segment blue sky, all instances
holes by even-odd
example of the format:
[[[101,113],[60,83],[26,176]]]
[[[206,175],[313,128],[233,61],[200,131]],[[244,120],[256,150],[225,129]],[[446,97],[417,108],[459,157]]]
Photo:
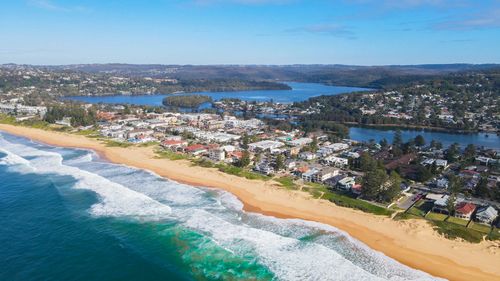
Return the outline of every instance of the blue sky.
[[[0,63],[57,64],[118,62],[123,63],[199,64],[345,64],[368,65],[445,63],[500,63],[500,0],[140,0],[11,0],[0,3]]]

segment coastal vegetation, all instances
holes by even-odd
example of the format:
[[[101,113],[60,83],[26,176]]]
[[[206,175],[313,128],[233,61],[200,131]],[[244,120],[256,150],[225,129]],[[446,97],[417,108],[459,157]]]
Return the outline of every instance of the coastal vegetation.
[[[200,105],[208,102],[212,102],[212,98],[210,96],[202,95],[181,95],[179,96],[168,96],[164,98],[162,102],[164,106],[173,107],[192,108],[196,108],[200,106]]]

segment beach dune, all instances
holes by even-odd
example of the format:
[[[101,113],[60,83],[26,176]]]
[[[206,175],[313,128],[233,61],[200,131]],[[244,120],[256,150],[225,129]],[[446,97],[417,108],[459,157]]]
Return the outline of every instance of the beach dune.
[[[176,161],[156,158],[152,147],[108,147],[99,141],[82,136],[30,128],[0,124],[0,130],[52,145],[66,147],[92,149],[110,161],[149,170],[167,178],[196,186],[202,186],[223,189],[236,195],[244,204],[244,210],[284,218],[296,218],[329,224],[340,229],[369,246],[406,265],[450,280],[500,280],[500,242],[486,241],[476,244],[447,239],[441,236],[426,222],[421,220],[395,221],[389,218],[365,213],[355,210],[337,206],[330,202],[311,198],[307,193],[296,191],[287,191],[275,182],[251,180],[222,173],[217,170],[193,166],[187,161],[182,160]]]

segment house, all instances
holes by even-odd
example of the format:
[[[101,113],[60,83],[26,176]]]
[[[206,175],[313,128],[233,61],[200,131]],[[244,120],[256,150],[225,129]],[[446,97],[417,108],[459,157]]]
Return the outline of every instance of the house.
[[[321,161],[326,164],[332,166],[340,167],[344,167],[348,165],[349,161],[347,158],[343,158],[334,156],[328,156]]]
[[[476,213],[476,220],[482,223],[486,224],[490,224],[495,220],[498,215],[498,211],[494,208],[491,206],[485,206],[480,208],[479,208],[477,212]]]
[[[349,147],[349,145],[344,143],[334,143],[329,145],[321,147],[318,152],[319,155],[322,156],[326,156],[334,153],[337,152],[348,149]]]
[[[432,210],[434,212],[439,213],[446,214],[450,213],[448,211],[447,204],[449,197],[448,195],[441,195],[441,197],[435,198],[434,204]]]
[[[270,151],[281,147],[284,146],[284,143],[276,141],[266,140],[258,142],[249,144],[248,147],[250,151]]]
[[[313,139],[309,138],[298,138],[300,139],[290,140],[292,141],[287,141],[287,144],[294,147],[300,147],[304,146],[313,142]]]
[[[55,121],[55,124],[65,126],[71,127],[71,117],[64,117],[60,120]]]
[[[360,184],[354,184],[351,188],[351,192],[357,195],[360,195],[362,191],[362,185]]]
[[[292,170],[296,168],[296,164],[297,164],[295,160],[291,159],[286,159],[284,165],[285,163],[285,168],[289,170]]]
[[[243,152],[241,151],[230,151],[232,152],[228,152],[228,157],[227,162],[234,163],[236,163],[240,161],[243,155]]]
[[[179,140],[165,140],[160,143],[160,144],[163,148],[167,149],[176,150],[180,147],[184,147],[188,145],[188,143],[187,141]]]
[[[193,144],[195,145],[188,146],[184,148],[184,150],[187,154],[188,153],[192,154],[196,156],[207,152],[207,150],[205,146],[200,144]]]
[[[414,160],[416,156],[415,154],[404,154],[406,155],[402,155],[400,158],[393,160],[384,166],[388,170],[394,170],[402,166],[411,164],[409,163]]]
[[[356,180],[352,177],[346,177],[338,181],[337,185],[340,189],[348,191],[349,190],[356,184],[355,181]]]
[[[303,173],[302,174],[301,176],[302,180],[309,182],[313,182],[314,175],[320,171],[316,168],[314,168],[309,170],[308,170]]]
[[[316,158],[316,154],[312,153],[313,152],[305,151],[307,152],[302,152],[299,154],[299,158],[307,161],[314,160]]]
[[[216,162],[220,161],[224,161],[225,159],[225,151],[219,148],[209,149],[209,159]]]
[[[439,178],[441,179],[436,180],[436,187],[442,189],[447,189],[449,184],[449,183],[448,179],[444,178]]]
[[[272,167],[268,161],[262,161],[256,165],[254,169],[256,171],[265,175],[270,175],[274,173],[275,171]]]
[[[318,172],[312,175],[312,181],[315,182],[323,182],[339,174],[339,169],[332,168],[328,167],[326,167],[318,170]]]
[[[459,202],[455,207],[455,217],[461,218],[469,220],[470,219],[472,214],[475,210],[476,209],[476,205],[472,203],[468,202]]]
[[[141,136],[149,136],[153,134],[154,132],[153,130],[149,129],[136,129],[129,131],[127,134],[127,138],[131,139],[133,138],[137,138]]]

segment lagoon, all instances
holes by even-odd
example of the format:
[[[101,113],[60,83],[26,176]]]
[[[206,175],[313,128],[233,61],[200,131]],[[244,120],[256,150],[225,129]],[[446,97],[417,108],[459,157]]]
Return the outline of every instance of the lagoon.
[[[444,148],[445,148],[454,143],[458,143],[463,150],[467,145],[472,143],[477,147],[482,147],[500,150],[500,137],[493,133],[475,133],[465,134],[444,132],[440,132],[424,130],[411,130],[407,129],[405,130],[401,130],[403,140],[406,141],[419,135],[423,136],[428,145],[433,139],[442,143]],[[368,128],[359,127],[350,127],[349,132],[350,138],[357,141],[363,141],[367,142],[372,139],[378,142],[385,138],[390,143],[392,142],[395,131],[394,129]]]
[[[172,95],[193,95],[198,94],[211,96],[214,101],[226,98],[237,98],[246,101],[271,101],[281,103],[288,103],[304,101],[312,97],[324,95],[337,95],[347,93],[362,91],[367,91],[372,89],[354,87],[332,86],[314,83],[286,82],[293,89],[289,90],[265,90],[245,91],[223,92],[202,92],[175,94]],[[162,95],[123,95],[101,96],[75,96],[65,98],[90,103],[123,104],[145,105],[154,106],[162,106],[162,99],[173,94],[164,94]]]

